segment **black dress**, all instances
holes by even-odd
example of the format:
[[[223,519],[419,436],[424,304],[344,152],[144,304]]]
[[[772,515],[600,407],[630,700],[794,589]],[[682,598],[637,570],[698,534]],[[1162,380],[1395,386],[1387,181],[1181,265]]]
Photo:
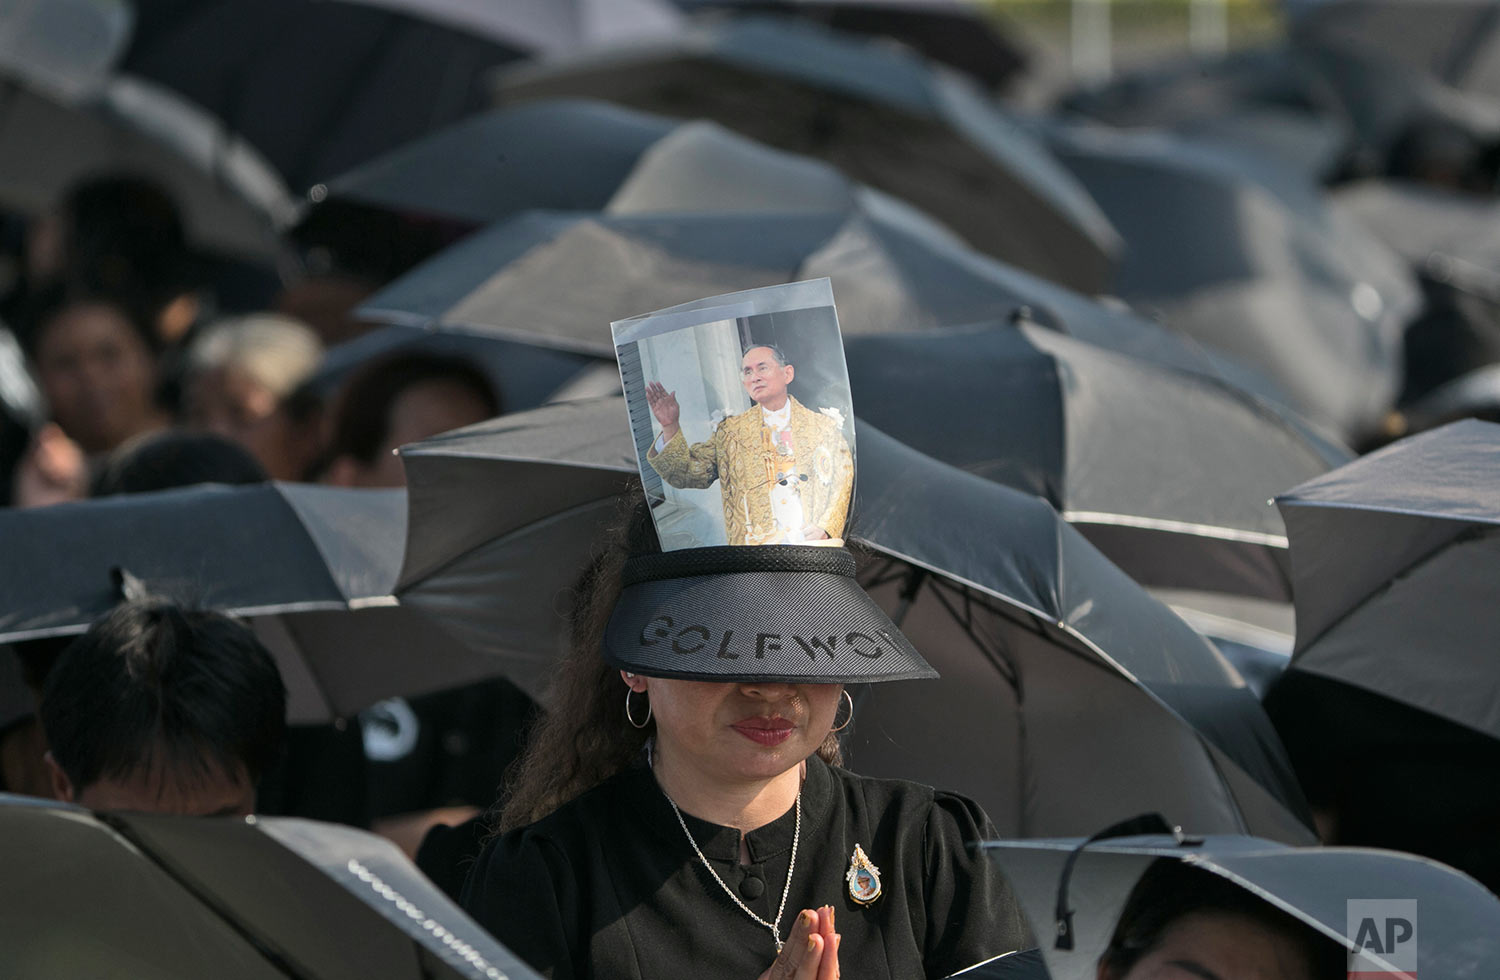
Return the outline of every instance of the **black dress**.
[[[524,960],[553,980],[711,977],[715,980],[755,980],[776,958],[771,932],[735,905],[700,863],[651,772],[641,765],[621,773],[534,824],[510,832],[488,843],[467,879],[463,904],[474,917]],[[803,785],[800,845],[780,933],[784,940],[800,909],[834,905],[842,975],[860,980],[939,978],[1032,943],[1022,913],[1003,875],[968,845],[996,834],[982,810],[968,799],[905,781],[868,779],[828,765],[813,756]],[[688,828],[719,875],[747,906],[768,922],[776,916],[792,853],[796,809],[745,836],[751,864],[739,865],[739,832],[684,815]],[[856,843],[878,868],[883,893],[871,905],[856,904],[845,878]]]

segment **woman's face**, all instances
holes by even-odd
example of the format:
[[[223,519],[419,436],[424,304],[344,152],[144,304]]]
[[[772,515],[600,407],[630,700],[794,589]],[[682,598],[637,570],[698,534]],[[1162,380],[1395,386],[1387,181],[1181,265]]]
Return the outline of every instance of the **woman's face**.
[[[1223,912],[1204,912],[1185,915],[1167,928],[1160,942],[1128,971],[1118,978],[1101,969],[1101,980],[1317,980],[1300,944],[1290,940],[1286,934],[1243,915]]]
[[[843,690],[840,684],[720,683],[637,677],[625,677],[631,688],[648,693],[656,729],[659,754],[681,770],[716,783],[751,782],[775,778],[809,757],[819,748],[833,725]],[[636,707],[637,717],[645,708]]]
[[[151,350],[122,313],[108,304],[78,303],[63,308],[44,325],[36,349],[36,371],[55,420],[87,453],[109,451],[129,438],[155,427],[160,420],[154,403],[156,364]]]

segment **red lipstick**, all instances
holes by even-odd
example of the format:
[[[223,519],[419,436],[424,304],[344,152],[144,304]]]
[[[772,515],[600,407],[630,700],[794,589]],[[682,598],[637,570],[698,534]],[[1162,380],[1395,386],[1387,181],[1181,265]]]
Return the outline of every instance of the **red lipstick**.
[[[771,746],[778,745],[785,741],[793,734],[795,727],[791,721],[778,717],[765,718],[757,716],[745,719],[731,726],[743,736],[762,745]]]

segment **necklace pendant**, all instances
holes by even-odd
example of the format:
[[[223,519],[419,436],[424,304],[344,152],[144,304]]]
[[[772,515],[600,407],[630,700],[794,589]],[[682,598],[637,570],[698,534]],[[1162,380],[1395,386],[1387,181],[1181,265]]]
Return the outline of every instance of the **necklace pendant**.
[[[851,899],[859,905],[868,905],[874,902],[880,897],[882,890],[878,869],[869,859],[860,845],[857,843],[852,854],[846,878]]]

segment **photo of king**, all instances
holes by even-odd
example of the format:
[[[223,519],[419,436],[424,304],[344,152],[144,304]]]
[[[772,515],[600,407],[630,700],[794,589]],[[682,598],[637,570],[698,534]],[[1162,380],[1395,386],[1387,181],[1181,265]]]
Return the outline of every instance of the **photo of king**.
[[[838,416],[808,409],[787,392],[796,370],[777,346],[757,345],[745,349],[741,367],[741,382],[755,405],[722,421],[709,440],[689,446],[679,426],[680,409],[675,394],[656,381],[647,384],[646,397],[662,431],[647,456],[648,462],[667,484],[680,488],[705,488],[720,482],[726,535],[731,545],[810,543],[843,537],[852,492],[853,459]]]

